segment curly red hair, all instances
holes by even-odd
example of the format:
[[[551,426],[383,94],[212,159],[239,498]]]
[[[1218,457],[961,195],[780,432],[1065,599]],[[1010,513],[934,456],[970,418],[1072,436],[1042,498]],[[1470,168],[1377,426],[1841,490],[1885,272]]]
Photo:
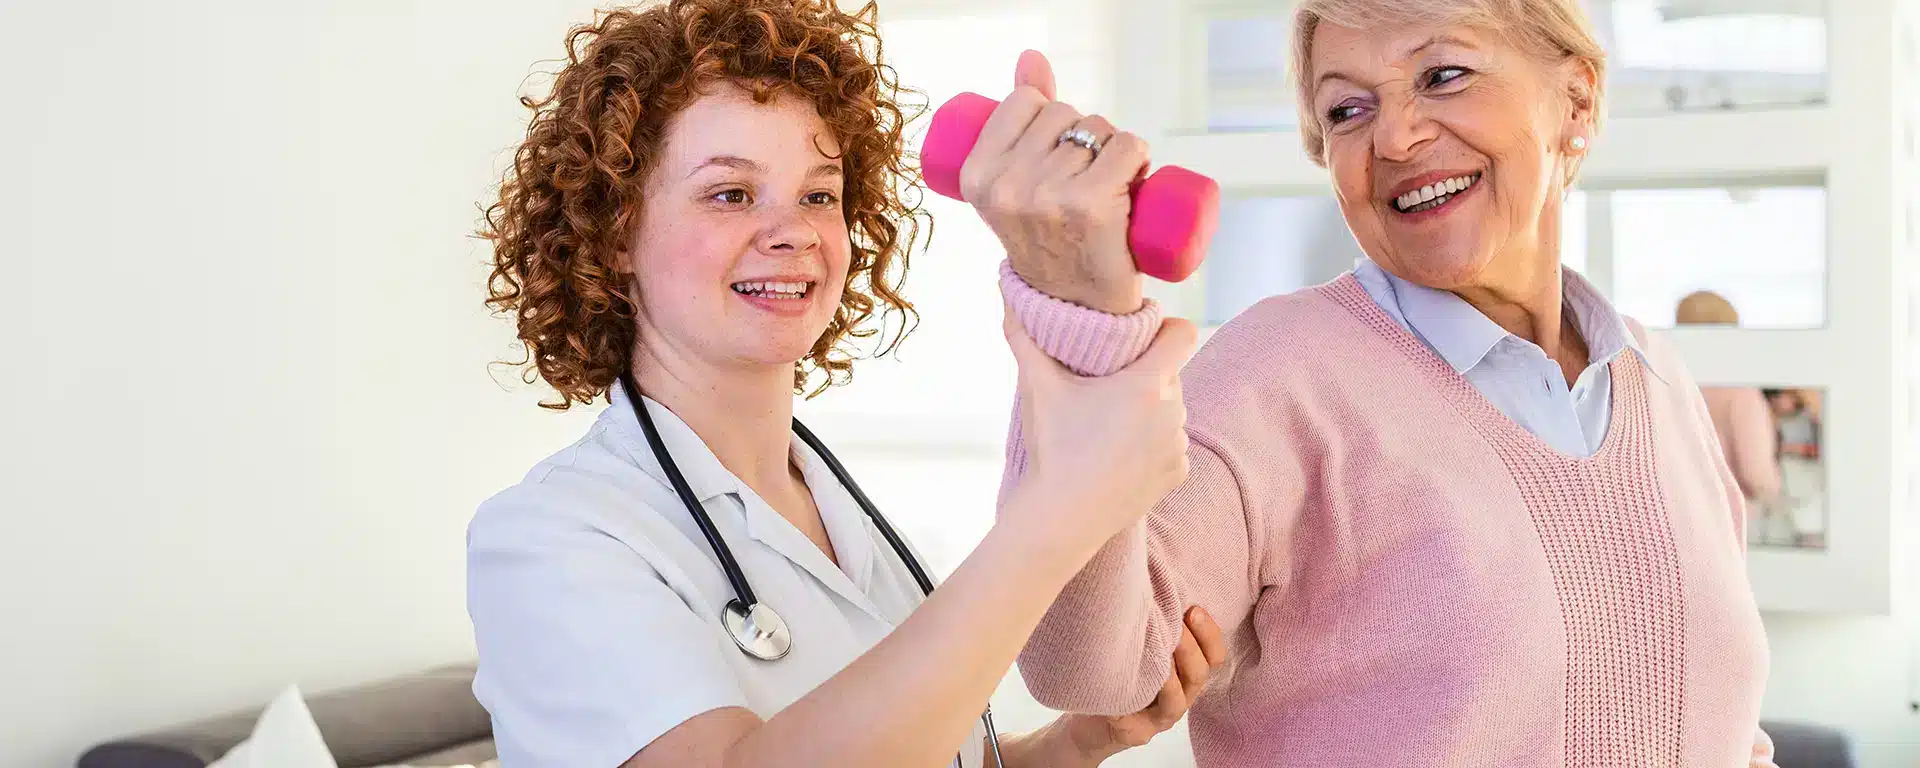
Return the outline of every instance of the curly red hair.
[[[885,332],[885,317],[899,313],[899,332],[877,346],[883,355],[902,340],[918,315],[900,293],[912,247],[926,214],[907,196],[916,177],[903,143],[905,124],[924,110],[925,103],[905,104],[895,72],[882,61],[874,2],[847,13],[833,0],[675,0],[649,8],[606,11],[566,35],[567,58],[544,99],[520,98],[534,114],[494,203],[486,208],[482,236],[494,244],[488,306],[515,319],[525,357],[517,362],[528,384],[542,378],[560,397],[541,406],[558,410],[602,396],[631,366],[638,308],[623,255],[643,201],[642,191],[665,141],[668,122],[714,82],[731,81],[747,87],[762,103],[783,92],[811,101],[840,143],[845,175],[843,205],[853,247],[842,300],[827,328],[795,369],[794,390],[800,393],[817,373],[822,380],[809,396],[850,378],[852,358],[844,342]],[[861,327],[879,311],[882,329]]]

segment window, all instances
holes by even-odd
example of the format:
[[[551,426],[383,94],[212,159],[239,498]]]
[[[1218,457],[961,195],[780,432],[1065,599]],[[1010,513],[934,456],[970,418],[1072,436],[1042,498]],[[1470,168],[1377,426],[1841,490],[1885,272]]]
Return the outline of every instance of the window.
[[[1609,52],[1608,110],[1620,116],[1649,116],[1681,112],[1824,105],[1827,88],[1826,0],[1586,0],[1586,4],[1603,47]],[[1207,13],[1204,24],[1207,93],[1205,127],[1213,133],[1298,129],[1288,57],[1292,16],[1289,2],[1278,0],[1255,14],[1239,9]]]
[[[1270,13],[1257,16],[1209,19],[1206,23],[1206,62],[1208,87],[1207,130],[1214,132],[1254,131],[1298,128],[1298,121],[1287,63],[1291,14]]]
[[[1353,268],[1365,255],[1351,233],[1335,199],[1322,196],[1232,197],[1222,202],[1220,221],[1201,275],[1205,297],[1201,323],[1210,326],[1220,325],[1266,297],[1288,293],[1328,281]],[[1576,190],[1563,205],[1562,264],[1585,273],[1588,255],[1587,194]]]
[[[1825,103],[1827,65],[1825,0],[1588,0],[1589,9],[1609,56],[1609,110],[1616,115],[1636,116],[1688,111],[1812,105]]]
[[[1348,270],[1364,255],[1351,235],[1334,199],[1327,196],[1229,198],[1223,201],[1219,227],[1211,243],[1203,277],[1206,298],[1203,325],[1222,324],[1263,298],[1299,290],[1331,279]]]
[[[1639,189],[1604,192],[1611,206],[1610,293],[1619,310],[1653,327],[1672,326],[1675,305],[1686,293],[1709,289],[1724,296],[1738,310],[1741,327],[1773,329],[1822,327],[1826,316],[1826,193],[1822,187],[1775,187],[1763,188]]]
[[[1735,305],[1743,327],[1765,329],[1822,327],[1826,314],[1826,194],[1822,187],[1581,190],[1570,194],[1562,214],[1562,264],[1593,279],[1623,312],[1653,327],[1671,327],[1675,306],[1681,297],[1698,290],[1715,290]],[[1218,326],[1265,297],[1291,292],[1335,278],[1364,258],[1333,198],[1316,196],[1228,198],[1223,204],[1219,226],[1202,275],[1205,297],[1203,323]],[[1607,237],[1597,242],[1590,227],[1602,226]],[[1591,207],[1596,200],[1606,205],[1597,211]]]

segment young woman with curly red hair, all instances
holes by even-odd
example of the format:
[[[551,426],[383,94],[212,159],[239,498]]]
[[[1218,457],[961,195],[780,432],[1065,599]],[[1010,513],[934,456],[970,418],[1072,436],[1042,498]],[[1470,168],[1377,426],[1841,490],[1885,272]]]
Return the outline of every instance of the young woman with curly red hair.
[[[1080,381],[1049,361],[1011,327],[1037,459],[979,548],[928,598],[882,520],[868,518],[864,497],[792,421],[793,397],[845,380],[851,362],[843,344],[876,316],[912,314],[899,289],[922,214],[903,196],[913,175],[901,139],[909,114],[881,57],[873,5],[847,13],[828,0],[677,0],[641,10],[608,12],[568,35],[568,58],[545,98],[522,100],[535,114],[484,228],[495,247],[489,304],[514,318],[530,371],[557,391],[556,410],[606,397],[611,403],[584,437],[481,506],[469,530],[469,605],[481,658],[475,691],[490,712],[506,766],[921,766],[985,764],[989,734],[975,726],[991,694],[1054,596],[1107,539],[1139,517],[1185,473],[1177,367],[1192,344],[1192,328],[1171,323],[1163,344],[1125,376]],[[1089,766],[1172,725],[1220,659],[1218,631],[1198,615],[1172,660],[1165,694],[1142,713],[1118,718],[1066,716],[1037,732],[998,739],[1007,766]],[[1106,435],[1100,444],[1071,443],[1067,437]]]

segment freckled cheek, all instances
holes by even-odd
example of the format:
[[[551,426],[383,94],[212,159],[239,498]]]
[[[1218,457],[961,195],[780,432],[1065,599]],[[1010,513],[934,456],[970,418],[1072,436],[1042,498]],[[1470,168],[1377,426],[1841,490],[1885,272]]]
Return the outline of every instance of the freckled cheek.
[[[816,222],[816,230],[819,234],[821,248],[829,274],[838,282],[842,282],[850,268],[851,258],[851,235],[843,218],[837,212]]]
[[[672,296],[684,299],[692,299],[722,287],[740,249],[739,239],[721,228],[685,227],[675,226],[659,233],[646,244],[646,250],[640,259],[642,291],[654,296]]]

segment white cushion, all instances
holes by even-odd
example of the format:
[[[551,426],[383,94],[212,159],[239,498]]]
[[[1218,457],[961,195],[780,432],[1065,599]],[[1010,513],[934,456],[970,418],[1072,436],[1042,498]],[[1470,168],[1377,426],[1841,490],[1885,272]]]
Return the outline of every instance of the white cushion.
[[[338,768],[297,686],[289,686],[272,700],[257,720],[251,736],[207,768]]]
[[[207,768],[338,768],[297,686],[289,686],[273,699],[262,713],[249,737]],[[500,768],[497,759],[476,765],[454,766],[434,766],[430,768]],[[381,768],[414,768],[395,765]]]

